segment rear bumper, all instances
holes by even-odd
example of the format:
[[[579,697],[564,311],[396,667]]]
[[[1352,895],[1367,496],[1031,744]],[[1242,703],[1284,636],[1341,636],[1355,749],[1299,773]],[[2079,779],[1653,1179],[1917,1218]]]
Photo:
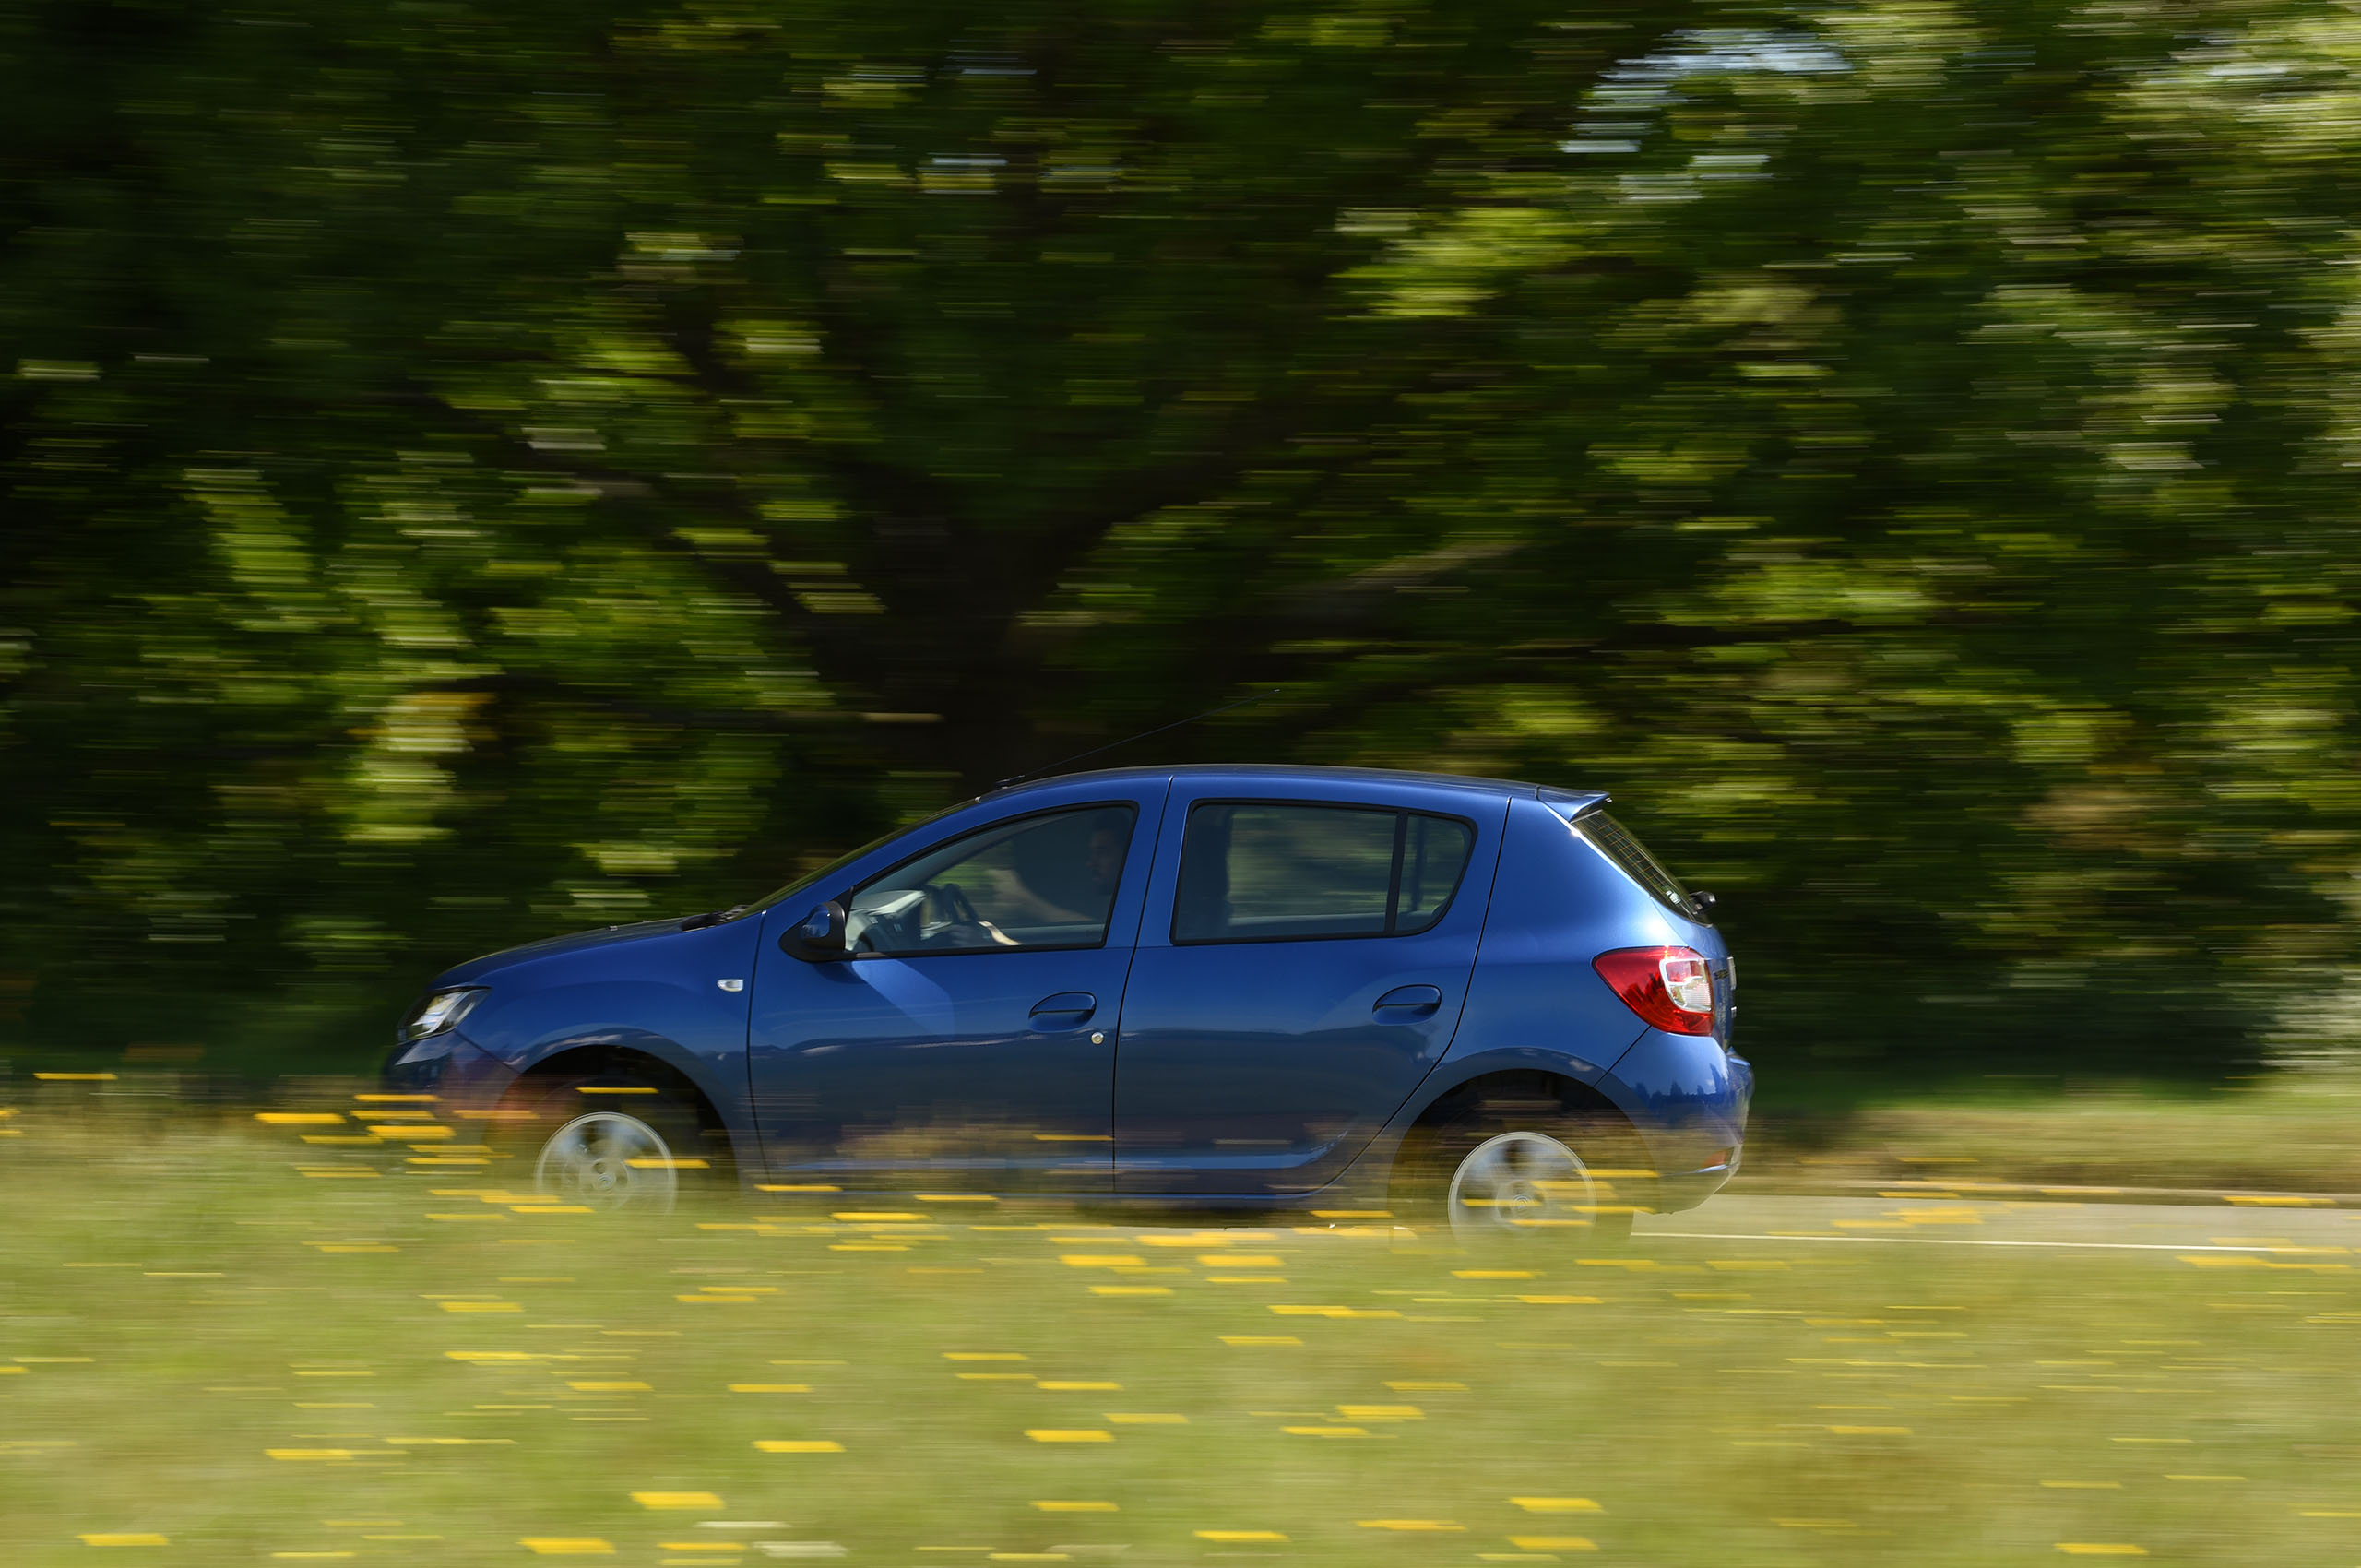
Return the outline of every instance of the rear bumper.
[[[1736,1150],[1726,1163],[1688,1171],[1659,1170],[1651,1212],[1676,1213],[1696,1207],[1721,1189],[1736,1172],[1739,1164],[1739,1152]]]
[[[1617,1063],[1608,1082],[1600,1085],[1625,1110],[1646,1145],[1657,1177],[1647,1207],[1654,1212],[1677,1212],[1697,1206],[1726,1184],[1741,1162],[1753,1082],[1751,1065],[1709,1037],[1679,1035],[1651,1029]]]

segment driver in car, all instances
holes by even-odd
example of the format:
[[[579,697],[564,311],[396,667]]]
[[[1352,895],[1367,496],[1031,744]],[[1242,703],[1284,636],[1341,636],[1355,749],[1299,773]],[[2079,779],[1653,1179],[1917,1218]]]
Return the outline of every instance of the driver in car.
[[[1128,814],[1105,813],[1043,822],[1020,830],[952,864],[924,871],[918,885],[877,885],[856,897],[855,911],[872,916],[860,946],[869,951],[966,949],[1058,944],[1097,940],[1103,934],[1128,848]],[[886,934],[900,926],[906,946]]]
[[[1004,928],[1052,928],[1058,934],[1043,936],[1053,943],[1078,927],[1102,931],[1121,876],[1128,840],[1127,823],[1119,816],[1101,816],[1092,821],[1077,858],[1072,823],[1049,824],[1007,840],[1008,854],[988,853],[958,868],[950,880],[970,885],[975,904],[984,916],[976,921],[995,944],[1028,944],[1006,934]]]

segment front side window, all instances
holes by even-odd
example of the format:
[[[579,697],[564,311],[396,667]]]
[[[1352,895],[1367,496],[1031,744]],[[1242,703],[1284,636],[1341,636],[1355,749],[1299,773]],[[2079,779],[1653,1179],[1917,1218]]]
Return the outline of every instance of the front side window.
[[[1097,946],[1103,944],[1133,827],[1136,808],[1121,803],[1022,818],[978,830],[919,856],[855,891],[848,906],[847,945],[856,955],[911,955]]]
[[[1175,944],[1410,934],[1430,928],[1442,916],[1466,868],[1473,841],[1473,828],[1458,819],[1369,808],[1251,802],[1204,802],[1192,810],[1183,849],[1172,930]]]

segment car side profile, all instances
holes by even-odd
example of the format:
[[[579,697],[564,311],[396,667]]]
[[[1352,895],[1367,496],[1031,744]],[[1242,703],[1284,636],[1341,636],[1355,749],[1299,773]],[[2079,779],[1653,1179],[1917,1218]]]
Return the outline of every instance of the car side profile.
[[[668,1206],[685,1182],[722,1180],[776,1192],[955,1191],[1203,1207],[1378,1213],[1475,1237],[1600,1236],[1627,1229],[1633,1212],[1693,1207],[1738,1168],[1752,1075],[1730,1048],[1735,966],[1709,912],[1604,810],[1606,795],[1441,775],[1323,767],[1211,766],[1080,773],[984,794],[738,909],[558,937],[463,963],[437,978],[407,1023],[384,1074],[388,1092],[433,1095],[529,1165],[540,1188],[578,1203]]]

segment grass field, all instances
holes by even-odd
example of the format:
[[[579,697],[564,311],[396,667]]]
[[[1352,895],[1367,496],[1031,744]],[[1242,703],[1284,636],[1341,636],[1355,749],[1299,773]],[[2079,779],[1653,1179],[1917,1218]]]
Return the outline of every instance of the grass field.
[[[2157,1188],[2230,1188],[2361,1194],[2361,1081],[2347,1075],[2286,1074],[2236,1086],[2172,1090],[2150,1086],[2089,1086],[2070,1094],[2032,1092],[1906,1099],[1849,1108],[1841,1114],[1796,1110],[1756,1116],[1748,1145],[1748,1173],[1774,1180],[1911,1178]]]
[[[1301,1563],[1989,1564],[2142,1554],[2158,1562],[2351,1567],[2361,1561],[2361,1288],[2347,1253],[2280,1259],[1788,1246],[1666,1239],[1609,1257],[1477,1258],[1383,1226],[1187,1231],[968,1203],[761,1207],[733,1196],[657,1220],[577,1214],[502,1187],[500,1170],[416,1165],[433,1153],[303,1145],[292,1129],[232,1130],[159,1107],[147,1116],[21,1104],[0,1145],[10,1199],[0,1294],[0,1563],[527,1563],[546,1557],[680,1567],[841,1557],[853,1563],[1292,1562]]]

